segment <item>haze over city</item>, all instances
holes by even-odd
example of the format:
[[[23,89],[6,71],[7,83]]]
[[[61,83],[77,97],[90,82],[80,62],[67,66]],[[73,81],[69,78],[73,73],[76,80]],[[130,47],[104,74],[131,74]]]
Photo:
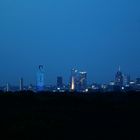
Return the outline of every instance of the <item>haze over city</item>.
[[[35,83],[36,77],[36,72],[40,64],[44,65],[46,73],[46,78],[45,80],[47,84],[52,84],[56,83],[56,76],[63,76],[65,81],[68,82],[71,70],[73,67],[88,72],[88,82],[108,82],[114,79],[114,75],[118,69],[119,64],[124,73],[129,74],[134,78],[140,76],[140,54],[139,56],[140,48],[140,7],[139,9],[140,1],[138,0],[131,1],[121,0],[114,1],[110,0],[87,0],[89,1],[81,0],[72,0],[68,1],[60,0],[42,0],[41,2],[36,0],[29,0],[19,1],[5,0],[0,2],[0,62],[1,66],[0,73],[0,84],[4,84],[7,82],[14,84],[18,84],[20,76],[24,78],[25,83]]]

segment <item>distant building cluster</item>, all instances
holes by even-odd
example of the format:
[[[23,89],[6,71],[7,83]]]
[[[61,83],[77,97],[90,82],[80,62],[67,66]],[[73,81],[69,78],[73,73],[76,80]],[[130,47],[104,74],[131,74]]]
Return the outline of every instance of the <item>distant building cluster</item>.
[[[27,86],[24,85],[24,79],[22,78],[19,79],[19,86],[11,86],[8,82],[5,87],[0,87],[0,90],[2,90],[6,92],[13,91],[23,91],[30,90],[36,92],[46,91],[55,92],[64,92],[68,91],[69,92],[85,92],[83,93],[92,92],[115,92],[119,91],[123,92],[128,91],[140,91],[140,78],[137,78],[134,80],[131,79],[130,75],[124,74],[122,72],[120,68],[120,66],[118,70],[114,76],[114,80],[106,84],[100,84],[96,83],[88,84],[88,75],[86,71],[80,71],[74,68],[71,70],[70,77],[68,84],[65,84],[62,76],[58,76],[56,79],[56,85],[46,86],[45,81],[45,72],[44,67],[43,65],[39,65],[36,76],[36,85],[33,85],[31,84]]]
[[[73,91],[83,92],[84,91],[87,89],[87,72],[83,72],[81,71],[79,72],[78,70],[74,69],[71,70],[70,85],[70,90]]]

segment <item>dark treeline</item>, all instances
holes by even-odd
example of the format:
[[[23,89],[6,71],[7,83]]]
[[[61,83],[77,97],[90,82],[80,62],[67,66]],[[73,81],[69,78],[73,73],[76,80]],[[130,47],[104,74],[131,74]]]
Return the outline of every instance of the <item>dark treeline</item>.
[[[140,115],[140,92],[118,93],[90,93],[86,94],[74,93],[58,93],[44,92],[36,93],[29,91],[24,91],[22,92],[14,92],[8,93],[0,92],[0,120],[1,136],[5,133],[4,137],[21,139],[65,139],[63,140],[72,139],[121,139],[139,139]]]

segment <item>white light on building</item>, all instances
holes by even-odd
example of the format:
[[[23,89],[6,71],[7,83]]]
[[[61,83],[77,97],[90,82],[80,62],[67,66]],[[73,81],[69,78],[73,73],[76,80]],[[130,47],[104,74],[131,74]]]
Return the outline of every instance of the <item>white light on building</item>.
[[[71,90],[75,90],[75,80],[73,76],[72,79]]]

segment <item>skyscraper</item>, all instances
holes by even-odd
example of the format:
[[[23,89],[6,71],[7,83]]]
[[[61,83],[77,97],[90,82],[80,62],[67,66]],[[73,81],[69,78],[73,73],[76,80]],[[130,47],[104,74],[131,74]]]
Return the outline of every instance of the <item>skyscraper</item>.
[[[59,76],[57,78],[57,88],[63,88],[63,78]]]
[[[124,75],[124,79],[123,77],[124,81],[124,85],[123,83],[124,86],[129,86],[130,85],[130,81],[131,81],[130,75]]]
[[[24,90],[23,83],[23,78],[20,79],[20,83],[19,87],[20,91],[23,91]]]
[[[72,78],[71,81],[72,79],[71,84],[71,89],[73,92],[76,88],[75,87],[75,81],[73,76]]]
[[[10,88],[9,87],[9,83],[7,83],[6,86],[6,92],[9,92]]]
[[[78,70],[77,70],[73,68],[71,71],[70,84],[70,88],[72,91],[77,90],[77,86],[78,74]]]
[[[44,89],[45,84],[44,83],[44,78],[45,72],[44,74],[44,69],[43,65],[39,65],[39,68],[37,74],[37,91],[43,91]]]
[[[87,72],[79,72],[78,86],[78,90],[83,91],[87,88]]]
[[[121,87],[123,86],[123,75],[121,71],[120,66],[119,69],[116,74],[115,77],[115,85]]]

